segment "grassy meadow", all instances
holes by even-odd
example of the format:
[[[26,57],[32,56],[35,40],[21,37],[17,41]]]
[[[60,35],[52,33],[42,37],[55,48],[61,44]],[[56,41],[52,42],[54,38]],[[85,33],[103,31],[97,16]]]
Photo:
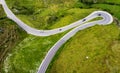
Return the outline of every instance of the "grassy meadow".
[[[48,68],[46,72],[47,73],[99,73],[120,73],[120,30],[118,26],[113,22],[112,24],[104,26],[97,25],[84,30],[80,31],[73,37],[69,40],[62,46],[61,47],[53,59]],[[94,11],[99,10],[104,10],[110,12],[112,15],[120,20],[120,9],[119,0],[113,1],[115,0],[108,0],[103,3],[104,2],[88,5],[82,3],[78,0],[46,0],[48,1],[42,0],[6,0],[7,3],[9,7],[14,13],[14,14],[24,22],[30,26],[39,29],[52,29],[68,25],[76,21],[85,17]],[[1,68],[1,72],[4,73],[36,73],[38,69],[41,62],[48,51],[60,38],[66,34],[69,30],[62,33],[46,37],[40,37],[27,34],[12,21],[6,18],[7,19],[3,21],[6,22],[11,21],[7,24],[11,24],[19,28],[19,29],[20,30],[16,29],[18,34],[21,38],[13,42],[19,41],[12,47],[10,48],[12,49],[7,55],[3,63],[3,67]],[[0,15],[0,22],[1,26],[3,26],[1,20],[4,16],[3,14],[2,18]],[[1,10],[3,8],[0,8],[0,12]],[[8,27],[9,31],[11,30]]]

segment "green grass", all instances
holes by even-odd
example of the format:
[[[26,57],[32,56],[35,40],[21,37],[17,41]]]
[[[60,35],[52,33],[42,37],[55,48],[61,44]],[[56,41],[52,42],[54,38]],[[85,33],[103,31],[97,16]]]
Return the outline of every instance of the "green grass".
[[[9,55],[4,62],[4,69],[3,69],[5,73],[8,71],[10,73],[36,73],[37,70],[39,66],[45,55],[52,45],[62,36],[63,36],[64,32],[63,34],[60,34],[49,37],[37,37],[29,35],[29,36],[16,46],[12,53],[9,54]],[[57,39],[54,39],[55,38]]]
[[[6,15],[4,12],[4,11],[1,5],[0,6],[0,19],[4,18]]]
[[[120,43],[120,39],[119,41],[120,35],[120,31],[118,27],[114,24],[110,24],[112,25],[102,26],[95,26],[91,28],[90,28],[80,31],[73,37],[61,48],[61,52],[58,53],[56,57],[57,57],[52,63],[50,69],[48,69],[47,73],[93,73],[91,72],[98,73],[119,73],[120,71],[120,56],[119,58],[120,52],[120,47],[119,49]]]
[[[44,0],[30,0],[32,1],[26,0],[27,1],[21,0],[13,0],[15,1],[11,0],[6,0],[9,7],[19,18],[27,24],[31,26],[32,27],[39,29],[50,29],[47,27],[51,27],[53,24],[57,23],[55,24],[60,24],[56,22],[58,22],[58,21],[63,19],[63,17],[67,17],[68,13],[67,12],[69,9],[77,7],[78,6],[75,6],[77,2],[77,0],[70,0],[62,1],[64,0],[58,1],[54,1],[48,0],[44,2],[42,1]],[[78,13],[80,13],[80,10],[79,9],[76,9],[75,13],[78,10]],[[83,6],[81,2],[79,5],[79,6]],[[62,22],[61,25],[64,24],[62,25],[66,25],[66,23],[63,24]],[[80,18],[79,16],[78,19]],[[76,14],[75,16],[77,16]],[[75,19],[76,21],[76,18]]]
[[[52,13],[53,10],[47,9],[43,11],[39,14],[35,15],[31,15],[27,16],[22,14],[17,15],[17,17],[21,19],[23,22],[32,27],[39,29],[51,29],[58,28],[63,26],[68,25],[71,23],[81,19],[88,15],[88,13],[92,13],[92,12],[96,10],[94,9],[90,9],[88,12],[88,9],[82,9],[76,8],[68,9],[64,9],[58,8],[60,9],[56,12],[54,12]]]
[[[0,17],[0,73],[2,73],[1,70],[2,69],[5,58],[8,56],[8,52],[9,54],[12,50],[12,48],[13,48],[24,39],[27,35],[22,29],[21,31],[21,28],[17,26],[18,25],[6,17],[5,13],[3,12],[5,11],[1,11],[0,13],[2,13]]]
[[[120,71],[120,59],[119,54],[120,56],[120,50],[119,46],[120,42],[120,32],[118,28],[115,24],[110,24],[112,25],[103,26],[99,26],[97,25],[93,27],[80,31],[66,43],[62,46],[54,58],[49,67],[47,71],[47,73],[96,73],[119,73]],[[91,6],[95,8],[96,9],[79,9],[84,7],[88,7],[81,3],[78,3],[77,0],[59,0],[61,1],[55,0],[48,0],[44,3],[43,0],[6,0],[11,10],[24,22],[30,26],[39,29],[52,29],[64,26],[76,21],[85,17],[92,12],[99,9],[102,10],[106,10],[108,11],[120,19],[119,13],[119,9],[120,10],[118,5],[112,6],[114,5],[102,4],[95,4]],[[64,34],[68,32],[68,31],[62,33],[47,37],[40,37],[29,35],[13,48],[12,52],[10,52],[8,56],[4,62],[4,66],[2,69],[2,73],[36,73],[40,64],[47,52]],[[21,33],[21,37],[22,36],[26,35]]]
[[[105,10],[111,13],[120,20],[120,12],[119,14],[120,10],[120,6],[116,5],[103,4],[93,4],[92,7],[102,9],[100,10]]]
[[[109,3],[116,4],[120,4],[120,0],[107,0],[104,2]]]
[[[66,25],[70,24],[74,22],[84,18],[85,17],[90,13],[91,13],[97,9],[89,9],[89,12],[88,9],[85,9],[73,8],[74,9],[70,9],[66,11],[66,13],[67,15],[63,17],[52,26],[50,27],[53,28],[57,28],[55,27],[59,28],[58,27],[62,27]],[[60,26],[58,26],[58,25],[59,25]]]
[[[29,35],[28,37],[27,37],[14,48],[12,49],[14,49],[9,55],[4,62],[4,64],[3,73],[5,72],[6,73],[6,72],[11,73],[36,73],[37,70],[40,64],[48,50],[54,45],[56,41],[60,39],[66,32],[63,33],[47,37],[38,37]],[[67,14],[63,17],[60,17],[59,21],[56,21],[55,23],[48,27],[48,29],[51,29],[67,25],[84,17],[96,9],[89,9],[89,12],[88,9],[82,9],[74,8],[72,9],[67,9],[65,14]],[[30,19],[29,18],[23,15],[18,15],[18,17],[23,17],[24,19],[23,21],[27,22],[25,23],[30,23],[32,26],[32,22],[31,24],[30,21],[27,21],[28,18],[28,20]],[[49,14],[41,14],[40,15],[46,16]],[[59,16],[64,15],[64,11],[63,14],[60,14],[58,13]],[[66,22],[62,21],[64,20],[68,21]]]

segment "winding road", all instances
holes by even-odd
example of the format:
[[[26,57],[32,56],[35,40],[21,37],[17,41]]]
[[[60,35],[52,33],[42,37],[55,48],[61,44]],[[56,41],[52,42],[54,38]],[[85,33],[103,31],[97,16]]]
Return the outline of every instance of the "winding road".
[[[14,14],[8,7],[5,1],[6,0],[0,0],[0,4],[1,4],[8,18],[12,20],[17,23],[17,24],[29,34],[31,34],[37,36],[48,36],[63,32],[72,28],[74,28],[71,31],[66,34],[59,40],[58,40],[48,52],[44,59],[43,60],[38,70],[38,73],[45,73],[47,68],[49,65],[52,59],[60,47],[68,40],[73,36],[79,31],[85,29],[89,27],[91,27],[97,24],[100,25],[105,25],[109,24],[113,22],[113,18],[108,12],[102,11],[95,11],[86,17],[69,25],[62,27],[51,30],[40,30],[33,28],[29,26],[23,22],[18,18],[14,15]],[[95,18],[97,18],[98,17],[102,17],[103,19],[98,20],[89,22],[91,20]]]

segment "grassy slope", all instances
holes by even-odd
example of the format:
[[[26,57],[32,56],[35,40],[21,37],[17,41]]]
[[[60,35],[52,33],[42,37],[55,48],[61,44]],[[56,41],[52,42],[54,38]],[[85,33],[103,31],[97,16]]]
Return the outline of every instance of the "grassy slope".
[[[6,57],[8,52],[11,52],[11,48],[15,47],[16,45],[17,44],[22,41],[22,38],[23,40],[26,36],[25,32],[22,30],[17,26],[16,25],[15,23],[7,18],[1,6],[0,7],[0,73],[1,73],[1,68],[3,64],[3,62]]]
[[[13,52],[14,53],[9,54],[9,55],[5,61],[4,68],[3,70],[6,72],[8,71],[10,73],[22,73],[20,72],[24,73],[28,73],[30,72],[35,73],[39,66],[44,56],[50,48],[51,47],[52,47],[55,42],[59,39],[60,39],[61,35],[62,37],[65,33],[62,33],[62,36],[61,34],[56,35],[48,37],[38,37],[32,36],[30,35],[19,44],[18,44]],[[61,14],[57,13],[56,15],[60,16],[59,18],[59,21],[55,21],[53,25],[50,26],[46,29],[52,29],[58,27],[64,26],[69,24],[80,19],[84,17],[96,9],[84,9],[74,8],[72,9],[66,9],[66,11]],[[46,10],[39,14],[39,15],[43,16],[47,16],[52,13],[48,11],[46,11],[47,9]],[[23,16],[25,17],[24,19],[24,21],[30,22],[29,19],[29,18],[30,17],[26,17],[26,15],[23,15],[22,16],[23,19]],[[61,17],[62,14],[64,16],[62,17]],[[19,16],[21,16],[21,15],[22,14],[18,15]],[[35,26],[34,24],[33,27]],[[28,18],[27,20],[26,18],[27,18]]]
[[[93,73],[91,72],[98,73],[119,73],[120,71],[120,59],[119,54],[120,56],[120,50],[119,46],[120,42],[119,37],[120,39],[120,32],[118,28],[115,24],[111,24],[113,25],[103,26],[96,26],[89,29],[87,29],[78,33],[65,44],[58,53],[55,58],[50,65],[49,70],[48,68],[47,73]],[[100,4],[93,4],[92,7],[95,8],[102,10],[106,10],[111,13],[116,17],[119,19],[120,19],[120,6],[118,5]],[[110,3],[119,4],[119,0],[118,1],[110,0],[108,1],[106,1],[106,3]]]
[[[93,73],[91,72],[98,73],[119,73],[120,71],[120,56],[119,58],[120,52],[120,39],[119,41],[120,36],[120,32],[118,28],[115,24],[110,24],[112,25],[102,26],[95,26],[91,28],[89,28],[79,32],[72,38],[61,48],[61,52],[56,56],[58,58],[51,63],[53,63],[47,72],[48,73]]]
[[[117,26],[113,24],[112,25],[104,26],[96,26],[79,32],[64,45],[61,49],[61,50],[55,58],[55,59],[51,64],[48,71],[46,72],[51,73],[83,73],[81,72],[89,73],[94,71],[92,70],[97,71],[95,73],[113,72],[117,72],[120,70],[119,63],[120,65],[119,58],[120,60],[119,55],[119,30]],[[4,66],[4,71],[10,73],[35,73],[42,60],[44,56],[50,48],[59,38],[65,34],[66,33],[62,33],[62,35],[60,34],[48,37],[38,37],[32,36],[30,35],[14,48],[13,52],[9,54],[9,55],[5,61]],[[69,2],[62,7],[61,6],[57,6],[53,4],[51,7],[45,8],[41,6],[39,6],[39,1],[38,4],[34,4],[37,5],[33,13],[33,15],[28,14],[28,15],[23,13],[26,13],[26,10],[13,7],[13,9],[12,10],[25,22],[31,26],[36,28],[43,29],[50,29],[62,26],[68,25],[68,24],[77,20],[84,17],[93,11],[95,10],[93,9],[85,9],[71,8],[71,4]],[[15,12],[14,9],[18,9],[19,11],[19,13]],[[11,4],[11,6],[14,1],[12,0],[7,1],[13,2]],[[90,58],[86,59],[87,55]],[[57,21],[55,18],[54,20],[54,16],[56,18],[57,16]],[[26,5],[21,3],[23,7],[24,5]],[[28,6],[30,6],[29,4],[28,2]],[[56,10],[57,8],[57,11],[53,11]],[[99,71],[103,70],[102,71],[102,72]],[[18,1],[21,2],[23,1]],[[87,68],[88,70],[85,69]],[[34,18],[35,16],[35,20]]]
[[[58,34],[60,35],[56,35],[49,37],[37,37],[29,35],[30,36],[25,39],[20,43],[19,42],[19,46],[18,44],[13,51],[13,53],[9,54],[9,55],[5,61],[4,66],[4,71],[11,73],[36,73],[37,70],[40,64],[43,59],[43,58],[52,45],[64,34]],[[54,39],[55,38],[57,39]]]
[[[19,0],[12,1],[14,0],[6,0],[9,6],[14,13],[22,20],[29,25],[36,28],[41,29],[48,29],[48,27],[53,25],[56,21],[60,20],[62,16],[63,17],[67,15],[64,15],[68,13],[64,12],[71,7],[73,6],[70,4],[73,4],[74,6],[75,0],[69,1],[70,0],[62,1],[63,0],[59,1],[53,1],[49,0],[44,2],[43,0],[24,0],[26,1],[22,0],[17,1]]]

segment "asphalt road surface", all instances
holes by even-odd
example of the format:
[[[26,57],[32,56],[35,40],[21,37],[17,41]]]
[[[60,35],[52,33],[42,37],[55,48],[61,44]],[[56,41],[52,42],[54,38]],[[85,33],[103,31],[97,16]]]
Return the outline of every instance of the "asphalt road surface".
[[[91,27],[97,24],[100,25],[107,25],[113,22],[113,18],[112,17],[108,12],[102,11],[95,11],[86,17],[69,25],[62,27],[50,30],[40,30],[33,28],[29,26],[23,22],[13,14],[13,13],[8,7],[5,1],[6,0],[0,0],[0,4],[1,4],[8,18],[12,20],[17,23],[17,24],[29,34],[31,34],[37,36],[48,36],[63,32],[72,28],[75,28],[73,29],[62,37],[60,40],[58,40],[48,52],[44,59],[43,60],[38,70],[38,73],[45,73],[47,68],[49,65],[52,59],[60,47],[68,40],[73,36],[79,31],[85,29],[89,27]],[[93,19],[98,17],[102,17],[103,19],[93,21],[89,22],[87,22]]]

